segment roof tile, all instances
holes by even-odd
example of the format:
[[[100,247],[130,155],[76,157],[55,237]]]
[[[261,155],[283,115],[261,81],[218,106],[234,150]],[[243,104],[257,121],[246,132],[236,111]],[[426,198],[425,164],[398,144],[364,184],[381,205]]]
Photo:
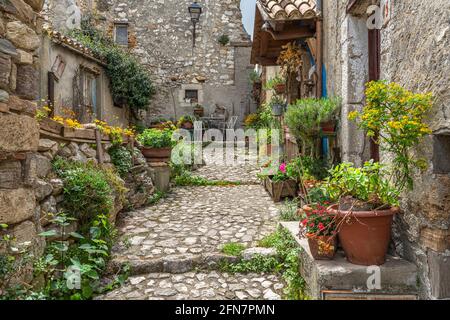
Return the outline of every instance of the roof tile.
[[[277,20],[293,20],[308,19],[316,17],[318,15],[317,10],[317,5],[316,0],[257,0],[260,6],[269,17],[270,19]]]

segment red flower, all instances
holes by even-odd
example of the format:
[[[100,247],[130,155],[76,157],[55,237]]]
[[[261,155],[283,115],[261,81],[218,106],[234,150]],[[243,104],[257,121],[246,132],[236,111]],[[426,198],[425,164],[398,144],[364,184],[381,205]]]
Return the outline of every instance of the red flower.
[[[312,228],[316,225],[314,223],[310,223],[310,227]]]
[[[318,227],[320,231],[323,231],[325,228],[326,227],[322,224],[324,223],[319,223]]]
[[[304,219],[302,222],[302,225],[305,226],[307,225],[308,221],[308,219]]]

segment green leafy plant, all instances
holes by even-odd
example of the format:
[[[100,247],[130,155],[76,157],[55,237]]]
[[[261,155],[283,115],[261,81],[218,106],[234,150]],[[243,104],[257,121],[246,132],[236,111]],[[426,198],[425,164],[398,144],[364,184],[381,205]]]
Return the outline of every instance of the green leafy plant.
[[[263,272],[268,273],[275,273],[280,275],[287,285],[284,291],[284,298],[292,300],[302,300],[307,299],[305,293],[305,283],[298,271],[300,266],[298,256],[300,250],[295,240],[287,230],[279,229],[278,231],[262,239],[258,244],[262,247],[275,248],[277,253],[276,256],[265,256],[257,255],[250,260],[242,260],[236,263],[222,262],[220,267],[222,271],[233,273],[251,273],[249,272],[259,273]]]
[[[224,34],[225,35],[221,35],[218,39],[218,41],[222,46],[226,46],[230,41],[230,40],[229,36]]]
[[[278,74],[274,76],[274,77],[267,81],[265,85],[264,86],[264,90],[271,91],[269,90],[274,90],[278,85],[285,84],[286,82],[286,80],[279,75]]]
[[[329,176],[329,166],[328,162],[324,159],[315,159],[309,156],[302,156],[295,158],[291,161],[290,166],[293,167],[293,171],[294,171],[292,175],[299,179],[304,181],[307,180],[323,180]]]
[[[422,159],[416,157],[411,151],[414,146],[418,145],[423,137],[428,135],[432,132],[429,127],[425,122],[428,113],[431,109],[433,105],[433,97],[431,93],[423,94],[416,94],[409,91],[395,83],[388,83],[384,81],[371,82],[367,83],[366,96],[366,105],[362,112],[355,111],[349,114],[349,118],[358,122],[360,128],[366,130],[368,136],[372,138],[384,150],[394,155],[392,166],[393,183],[401,190],[406,187],[413,189],[413,177],[414,169],[426,169],[426,162]]]
[[[261,83],[261,77],[260,72],[259,74],[256,70],[252,70],[249,76],[250,83],[253,84],[257,83]]]
[[[164,130],[156,129],[146,129],[143,133],[137,136],[137,140],[145,147],[152,148],[165,148],[174,147],[175,143],[172,138],[173,131],[168,129],[162,129]]]
[[[155,193],[150,196],[147,202],[148,205],[156,205],[160,200],[164,199],[167,195],[167,193],[162,191],[157,190]]]
[[[226,243],[222,248],[222,252],[227,255],[234,256],[240,256],[241,254],[245,249],[245,245],[238,243]]]
[[[300,218],[298,212],[298,201],[296,200],[286,200],[283,207],[280,210],[280,220],[283,221],[299,221]]]
[[[53,161],[53,167],[58,176],[63,179],[64,185],[64,200],[63,204],[65,209],[76,217],[82,225],[87,224],[100,213],[110,213],[113,207],[114,195],[114,190],[118,193],[120,201],[124,201],[124,195],[126,191],[123,181],[119,179],[115,173],[97,166],[91,163],[85,163],[67,161],[58,157]]]
[[[400,191],[392,185],[388,178],[389,176],[386,169],[382,164],[372,162],[366,162],[362,168],[355,168],[353,164],[349,163],[344,163],[337,166],[331,170],[331,175],[323,184],[324,189],[332,201],[338,201],[343,197],[351,197],[355,199],[371,205],[372,209],[378,209],[391,206],[397,206],[399,203],[399,197]]]
[[[332,120],[336,115],[339,109],[340,104],[340,100],[336,98],[323,98],[321,99],[309,98],[297,100],[294,104],[289,105],[286,113],[285,114],[285,124],[289,127],[290,131],[297,139],[302,147],[303,154],[308,155],[315,158],[319,157],[318,139],[320,136],[321,123]]]
[[[81,28],[73,30],[69,35],[84,45],[92,50],[96,56],[102,60],[106,61],[106,71],[110,81],[110,87],[115,102],[123,101],[135,112],[141,109],[147,109],[151,98],[155,94],[155,89],[146,70],[130,53],[125,51],[114,43],[111,38],[107,37],[99,30],[93,26],[92,20],[89,16],[82,21]]]
[[[108,153],[111,157],[111,161],[114,165],[117,170],[117,171],[121,177],[123,177],[129,172],[132,167],[132,155],[131,153],[126,147],[118,145],[113,145],[112,147],[108,149]]]

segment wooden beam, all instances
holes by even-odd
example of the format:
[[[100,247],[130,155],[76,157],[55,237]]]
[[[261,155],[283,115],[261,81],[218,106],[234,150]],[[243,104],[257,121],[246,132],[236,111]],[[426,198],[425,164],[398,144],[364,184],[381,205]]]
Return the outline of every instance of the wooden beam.
[[[316,22],[316,66],[318,78],[318,82],[316,88],[317,89],[316,96],[318,98],[322,97],[322,89],[323,85],[322,82],[323,78],[322,73],[323,58],[322,49],[322,41],[323,43],[322,34],[322,29],[323,25],[322,20],[318,19]]]
[[[313,30],[312,30],[308,27],[291,27],[288,29],[286,29],[281,32],[276,32],[272,30],[267,30],[266,32],[270,34],[274,40],[296,40],[302,38],[307,38],[314,37],[315,34]]]
[[[261,57],[265,57],[267,53],[267,51],[269,44],[269,34],[265,32],[264,31],[261,35],[260,52],[259,52]]]

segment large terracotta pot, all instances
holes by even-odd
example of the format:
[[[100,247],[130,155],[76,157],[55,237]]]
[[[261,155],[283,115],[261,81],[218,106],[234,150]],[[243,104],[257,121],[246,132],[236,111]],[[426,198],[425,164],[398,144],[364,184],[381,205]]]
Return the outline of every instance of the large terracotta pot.
[[[308,237],[308,242],[311,254],[315,260],[332,260],[334,257],[337,250],[337,238],[332,236],[317,236],[313,237]]]
[[[397,208],[392,208],[388,210],[370,211],[352,211],[352,212],[340,210],[338,205],[334,205],[329,209],[332,213],[337,215],[339,219],[339,239],[349,262],[354,264],[367,266],[376,265],[380,265],[385,264],[386,256],[391,238],[391,229],[393,217],[400,210]]]
[[[163,148],[152,148],[144,147],[141,149],[142,153],[149,163],[150,162],[166,162],[170,161],[172,148],[171,147]]]

